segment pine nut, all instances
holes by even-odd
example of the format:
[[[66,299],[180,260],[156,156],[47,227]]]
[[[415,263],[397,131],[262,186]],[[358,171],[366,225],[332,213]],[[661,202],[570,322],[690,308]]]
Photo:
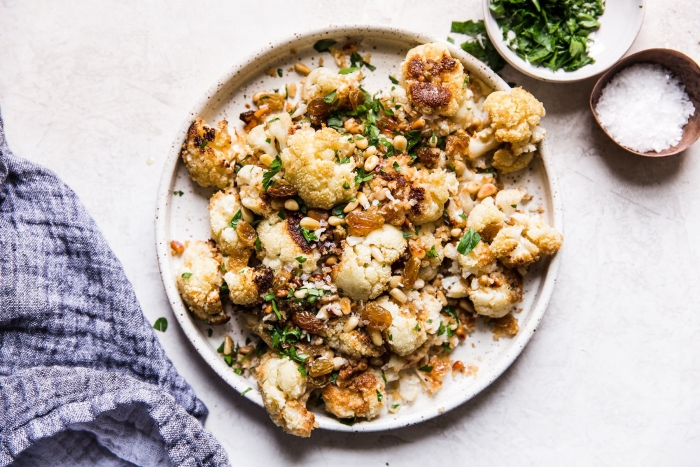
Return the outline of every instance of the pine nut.
[[[303,75],[308,75],[312,72],[311,71],[308,66],[300,62],[294,63],[294,67],[295,71]]]
[[[487,183],[482,186],[479,190],[476,197],[480,199],[495,195],[498,191],[497,187],[491,183]]]
[[[367,331],[372,341],[375,346],[379,346],[383,345],[383,338],[381,332],[375,329],[369,328],[367,328]]]
[[[370,205],[369,201],[367,197],[364,193],[362,193],[362,192],[358,194],[357,199],[360,205],[365,209],[369,209]]]
[[[278,211],[283,209],[284,207],[284,201],[279,199],[274,198],[274,199],[271,200],[271,206],[273,210],[277,210]]]
[[[299,206],[296,200],[292,199],[289,199],[284,202],[284,208],[291,211],[295,211],[299,210]]]
[[[455,173],[459,176],[460,176],[465,172],[466,168],[466,164],[460,161],[456,161],[454,164]]]
[[[371,156],[367,158],[364,164],[364,167],[365,171],[371,171],[375,169],[379,162],[379,158],[375,155],[371,155]]]
[[[296,95],[297,87],[296,83],[290,83],[286,85],[286,89],[288,97],[293,99]]]
[[[353,315],[349,317],[345,324],[343,328],[343,331],[347,333],[352,331],[357,327],[359,323],[359,319],[358,317]]]
[[[458,228],[455,228],[451,230],[450,233],[452,237],[460,237],[462,232],[462,230]]]
[[[345,359],[342,357],[334,357],[332,361],[333,361],[334,366],[334,370],[340,370],[345,363],[346,363],[346,359]]]
[[[378,151],[376,147],[374,146],[370,146],[365,150],[364,154],[366,158],[367,157],[377,154]]]
[[[359,204],[359,202],[357,200],[347,204],[343,211],[346,213],[348,213],[354,210]]]
[[[330,256],[330,257],[326,259],[325,264],[329,266],[333,266],[333,265],[337,264],[338,260],[337,257],[333,256]]]
[[[241,218],[245,221],[251,224],[255,221],[253,213],[249,209],[245,207],[241,207]]]
[[[475,311],[473,307],[466,299],[463,299],[459,301],[459,307],[465,310],[473,313]]]
[[[402,304],[406,303],[408,299],[404,292],[397,288],[393,288],[389,293],[394,299]]]
[[[300,224],[299,222],[300,227],[306,228],[310,230],[316,230],[320,228],[321,226],[320,222],[310,217],[305,217],[301,219]]]
[[[448,302],[447,299],[442,291],[438,290],[436,296],[443,306],[447,306]]]
[[[384,263],[385,259],[383,254],[379,248],[375,246],[371,246],[371,255],[374,259],[380,263]]]
[[[346,315],[350,314],[351,310],[351,302],[349,298],[348,297],[345,297],[341,298],[340,303],[341,310],[344,315]]]
[[[329,319],[328,306],[326,305],[327,306],[323,306],[319,311],[316,316],[316,318],[323,320]]]
[[[420,129],[424,127],[426,122],[424,118],[417,119],[419,120],[414,121],[411,127],[413,130]]]
[[[414,284],[413,287],[413,288],[417,290],[422,288],[426,285],[425,284],[424,280],[420,279],[417,279]]]
[[[239,349],[239,353],[246,355],[251,352],[254,348],[255,347],[251,345],[247,345],[245,346],[244,346]]]
[[[402,135],[398,135],[394,137],[393,141],[393,145],[396,150],[403,152],[407,147],[407,139]]]
[[[361,150],[367,149],[368,145],[368,141],[366,138],[362,137],[360,138],[355,140],[356,147]]]
[[[330,350],[326,350],[323,354],[323,358],[324,357],[331,362],[335,355],[333,351]]]
[[[294,294],[295,298],[302,299],[306,296],[307,292],[307,290],[305,289],[299,289],[294,292]]]
[[[430,284],[424,286],[424,291],[427,293],[432,295],[436,290],[434,286]]]
[[[395,288],[402,286],[402,276],[396,275],[397,276],[392,276],[389,282],[389,285],[392,289]]]
[[[328,220],[328,223],[332,226],[337,226],[341,225],[345,223],[345,220],[339,217],[335,216],[330,216]]]
[[[471,181],[466,184],[466,189],[469,194],[473,195],[477,193],[481,187],[481,183],[478,181]]]
[[[223,354],[226,355],[231,355],[233,351],[233,343],[232,338],[228,335],[226,335],[224,341],[224,345]]]
[[[267,166],[271,166],[270,165],[274,160],[274,159],[271,155],[267,154],[264,154],[259,157],[259,161],[263,164]]]
[[[379,200],[377,201],[382,201],[386,199],[386,189],[381,189],[374,193],[374,199]]]

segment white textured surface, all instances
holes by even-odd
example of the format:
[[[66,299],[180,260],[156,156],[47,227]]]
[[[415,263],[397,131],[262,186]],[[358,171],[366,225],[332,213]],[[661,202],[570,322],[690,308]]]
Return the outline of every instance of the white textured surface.
[[[50,167],[77,191],[124,265],[149,320],[167,315],[172,326],[160,338],[172,360],[212,411],[207,424],[229,452],[234,465],[254,460],[256,465],[429,465],[463,460],[475,465],[695,465],[700,435],[700,377],[699,250],[695,243],[700,235],[700,187],[700,145],[670,159],[642,159],[619,150],[596,125],[587,107],[593,80],[563,85],[541,84],[507,69],[505,77],[531,90],[548,108],[546,123],[564,195],[566,234],[563,262],[553,299],[538,333],[512,367],[487,391],[459,409],[419,426],[380,434],[343,434],[317,431],[310,440],[295,440],[274,427],[262,410],[238,396],[201,361],[180,331],[166,301],[155,260],[153,222],[156,189],[163,161],[173,136],[193,103],[233,62],[272,39],[344,19],[398,25],[443,38],[451,21],[481,17],[479,0],[434,1],[427,12],[424,3],[404,1],[356,1],[351,12],[340,10],[344,3],[303,2],[292,12],[285,2],[134,2],[40,2],[0,0],[0,99],[8,140],[15,153]],[[644,27],[631,52],[652,47],[674,47],[700,60],[696,29],[700,21],[700,4],[695,0],[649,0]]]

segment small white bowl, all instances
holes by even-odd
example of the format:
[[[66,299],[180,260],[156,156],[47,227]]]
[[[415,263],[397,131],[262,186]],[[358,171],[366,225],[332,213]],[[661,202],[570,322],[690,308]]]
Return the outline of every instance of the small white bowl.
[[[540,80],[550,82],[574,82],[598,75],[606,71],[622,58],[632,45],[641,29],[646,9],[646,0],[614,0],[606,2],[604,13],[598,19],[602,26],[588,36],[593,40],[589,48],[589,55],[595,59],[595,63],[587,65],[575,71],[569,72],[562,70],[553,71],[549,68],[533,65],[521,58],[507,46],[503,39],[503,33],[496,20],[489,8],[492,0],[484,0],[485,27],[492,42],[497,50],[511,66],[527,75]]]

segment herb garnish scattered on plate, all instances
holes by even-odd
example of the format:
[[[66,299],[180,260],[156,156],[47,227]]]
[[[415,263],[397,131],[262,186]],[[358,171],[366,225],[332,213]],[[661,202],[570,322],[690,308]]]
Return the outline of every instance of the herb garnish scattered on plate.
[[[556,70],[574,71],[595,61],[588,54],[587,48],[590,32],[600,27],[597,18],[603,14],[604,8],[603,0],[492,0],[490,8],[503,32],[506,43],[517,55],[533,64]]]

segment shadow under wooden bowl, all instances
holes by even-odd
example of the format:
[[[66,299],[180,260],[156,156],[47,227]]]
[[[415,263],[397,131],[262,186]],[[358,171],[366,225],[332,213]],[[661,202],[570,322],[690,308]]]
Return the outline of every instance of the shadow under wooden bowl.
[[[652,157],[659,157],[675,155],[690,147],[700,136],[700,68],[694,60],[682,53],[675,50],[655,48],[657,49],[648,49],[631,55],[622,59],[599,78],[591,93],[590,100],[591,111],[599,126],[617,145],[627,151],[641,156]],[[613,138],[603,126],[596,111],[596,107],[604,88],[617,73],[630,66],[639,63],[645,63],[658,64],[670,70],[683,84],[687,93],[695,108],[695,112],[684,127],[681,141],[676,145],[659,152],[654,151],[644,152],[639,152],[622,145]]]

